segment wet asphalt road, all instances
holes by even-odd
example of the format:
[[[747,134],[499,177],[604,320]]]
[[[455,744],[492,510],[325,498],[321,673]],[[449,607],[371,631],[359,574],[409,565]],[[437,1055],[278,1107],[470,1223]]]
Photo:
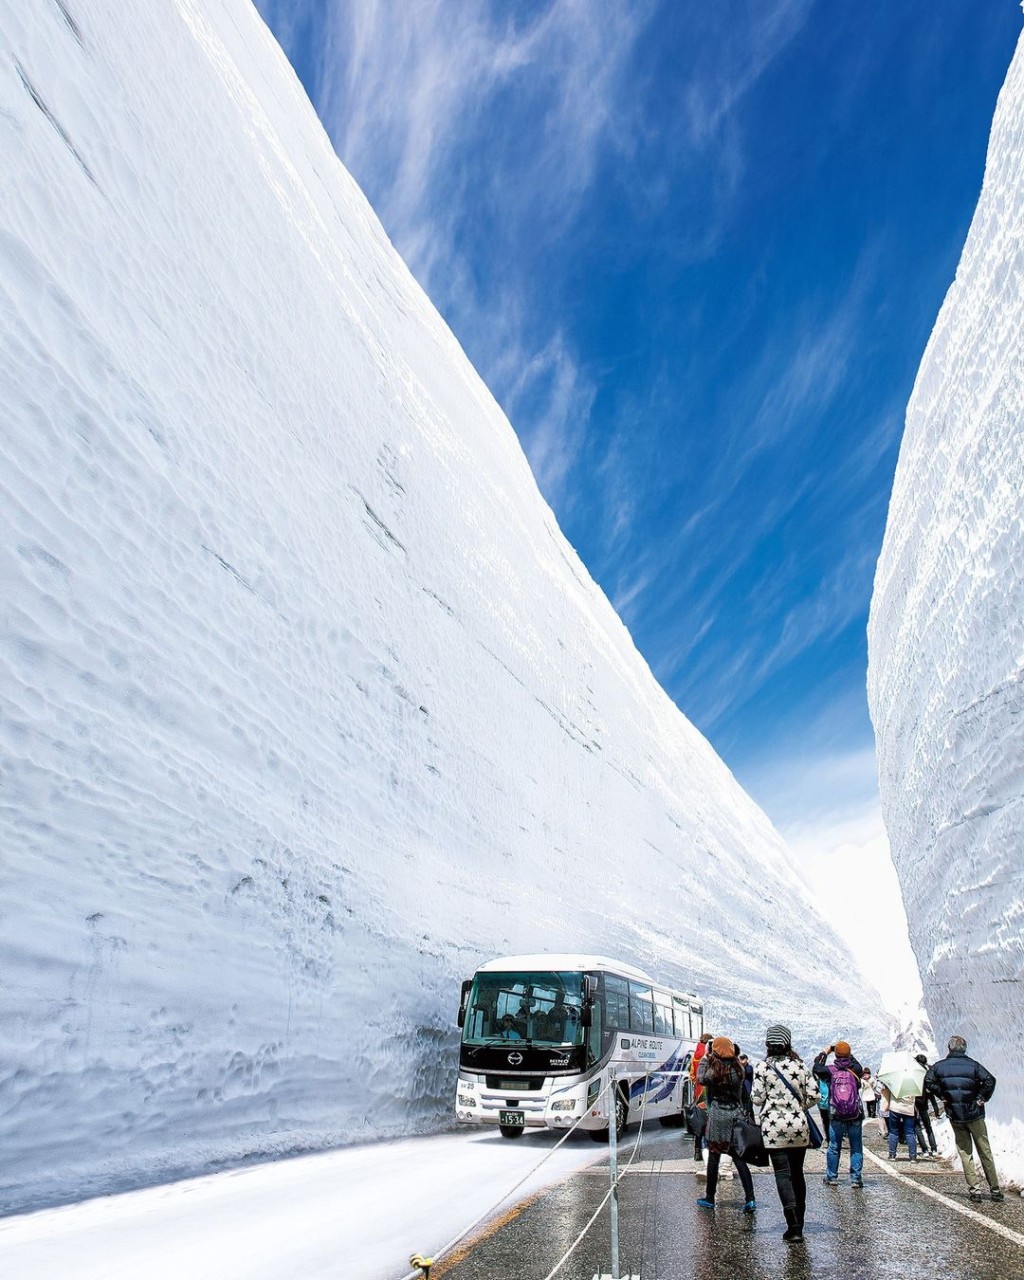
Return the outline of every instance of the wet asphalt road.
[[[702,1166],[692,1160],[692,1139],[659,1127],[643,1134],[635,1163],[620,1181],[620,1275],[639,1274],[643,1280],[768,1280],[891,1280],[1024,1280],[1024,1201],[1014,1193],[1001,1204],[970,1205],[961,1171],[939,1164],[908,1166],[904,1156],[891,1168],[1018,1234],[1020,1242],[995,1233],[976,1220],[894,1178],[866,1157],[864,1190],[850,1188],[847,1153],[843,1157],[839,1187],[823,1185],[824,1152],[810,1152],[807,1161],[808,1201],[804,1244],[790,1245],[781,1240],[785,1225],[771,1170],[754,1170],[757,1214],[743,1215],[739,1179],[720,1182],[715,1211],[698,1210],[694,1202],[703,1191]],[[605,1160],[503,1213],[432,1270],[432,1280],[543,1280],[578,1236],[608,1190],[608,1168]],[[574,1254],[557,1273],[557,1280],[590,1280],[610,1271],[609,1218],[606,1206]],[[887,1162],[882,1138],[865,1130],[866,1147]],[[632,1151],[637,1131],[631,1128],[620,1151],[620,1170]]]

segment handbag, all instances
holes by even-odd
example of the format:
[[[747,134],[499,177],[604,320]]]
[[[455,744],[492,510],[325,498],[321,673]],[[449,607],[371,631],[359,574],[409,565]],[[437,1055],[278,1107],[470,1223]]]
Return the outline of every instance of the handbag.
[[[734,1123],[732,1139],[732,1148],[737,1158],[756,1166],[767,1166],[769,1162],[768,1152],[764,1146],[761,1128],[752,1118],[741,1112],[737,1117]]]
[[[707,1119],[707,1114],[706,1109],[701,1107],[694,1103],[689,1108],[687,1114],[688,1127],[691,1134],[695,1137],[701,1137],[705,1131]]]
[[[805,1113],[809,1131],[809,1146],[813,1149],[819,1149],[823,1144],[823,1136],[809,1109]],[[802,1100],[794,1087],[776,1067],[772,1066],[772,1070],[801,1105],[803,1110]]]

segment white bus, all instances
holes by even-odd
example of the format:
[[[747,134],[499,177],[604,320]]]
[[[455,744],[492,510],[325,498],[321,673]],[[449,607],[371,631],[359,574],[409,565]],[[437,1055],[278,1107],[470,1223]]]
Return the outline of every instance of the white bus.
[[[684,1068],[703,1031],[703,1003],[694,995],[671,990],[636,968],[599,955],[543,954],[503,957],[484,964],[472,979],[463,983],[457,1023],[462,1029],[455,1111],[459,1123],[497,1126],[504,1137],[517,1139],[529,1128],[567,1128],[582,1117],[581,1125],[596,1141],[607,1140],[610,1115],[614,1115],[617,1135],[643,1114],[670,1124],[681,1122],[692,1099]],[[606,1087],[613,1069],[618,1078],[614,1100]]]

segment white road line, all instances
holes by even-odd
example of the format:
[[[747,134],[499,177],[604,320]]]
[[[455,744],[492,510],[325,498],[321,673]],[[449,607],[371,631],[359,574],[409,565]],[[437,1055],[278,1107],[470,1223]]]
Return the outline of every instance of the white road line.
[[[888,1163],[865,1148],[863,1154],[891,1177],[908,1184],[922,1194],[932,1198],[959,1213],[979,1223],[1024,1248],[1024,1235],[1013,1230],[975,1210],[960,1204],[916,1180],[894,1169]]]

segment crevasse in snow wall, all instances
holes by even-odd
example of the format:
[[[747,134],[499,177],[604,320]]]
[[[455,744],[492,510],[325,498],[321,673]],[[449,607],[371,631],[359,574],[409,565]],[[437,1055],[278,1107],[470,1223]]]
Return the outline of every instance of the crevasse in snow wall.
[[[0,405],[0,846],[0,1205],[9,1209],[204,1167],[215,1161],[440,1128],[450,1122],[459,984],[481,960],[508,951],[582,949],[617,954],[709,999],[714,1020],[754,1048],[767,1020],[790,1019],[804,1049],[836,1033],[878,1047],[885,1037],[876,1002],[804,890],[781,840],[708,746],[665,696],[542,501],[515,435],[337,159],[286,61],[247,0],[150,0],[143,4],[0,0]]]
[[[1024,346],[1024,45],[1022,40],[1000,97],[991,135],[983,190],[957,272],[931,336],[910,402],[874,591],[869,630],[869,697],[877,735],[883,810],[922,976],[926,1006],[940,1047],[956,1032],[999,1079],[988,1118],[1002,1175],[1024,1181],[1024,1079],[1021,1064],[1024,1023]]]

